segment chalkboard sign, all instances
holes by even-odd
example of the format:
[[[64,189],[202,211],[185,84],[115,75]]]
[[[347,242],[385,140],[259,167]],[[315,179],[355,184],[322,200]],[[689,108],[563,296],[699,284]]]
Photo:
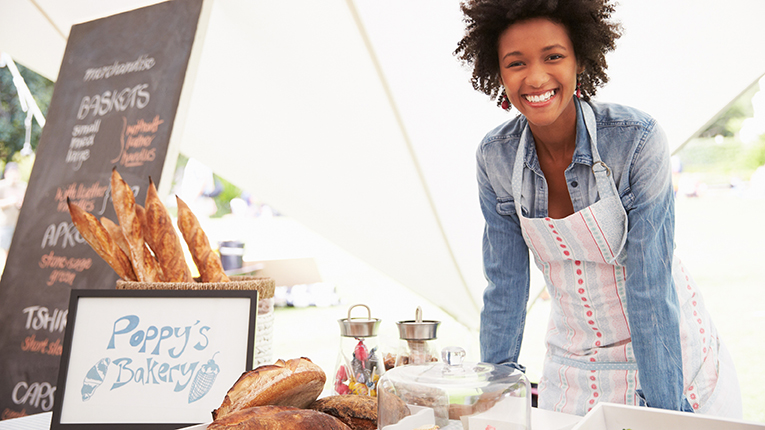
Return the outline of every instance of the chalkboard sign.
[[[73,225],[66,204],[67,198],[97,216],[116,220],[109,189],[111,171],[114,167],[133,189],[137,202],[143,203],[150,176],[157,181],[161,176],[202,10],[203,0],[176,0],[77,25],[72,27],[36,155],[36,159],[0,285],[0,407],[3,419],[52,410],[71,289],[114,289],[118,275],[87,245]]]

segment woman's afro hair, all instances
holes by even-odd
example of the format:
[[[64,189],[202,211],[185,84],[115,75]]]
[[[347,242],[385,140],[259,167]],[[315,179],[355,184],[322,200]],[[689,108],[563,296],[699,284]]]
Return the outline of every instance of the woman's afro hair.
[[[572,42],[578,64],[585,69],[579,76],[579,80],[582,100],[589,100],[601,86],[608,82],[605,54],[615,49],[615,42],[621,35],[622,30],[620,25],[610,20],[614,7],[609,0],[465,0],[461,5],[466,26],[465,35],[459,43],[454,53],[464,64],[472,68],[472,87],[494,98],[499,99],[504,90],[500,78],[500,68],[498,54],[498,40],[503,31],[514,23],[534,18],[542,17],[563,25],[567,30]]]

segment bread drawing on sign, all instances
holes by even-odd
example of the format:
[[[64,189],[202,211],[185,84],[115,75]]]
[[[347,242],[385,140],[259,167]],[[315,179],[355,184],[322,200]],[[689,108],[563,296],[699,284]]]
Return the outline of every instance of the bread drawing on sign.
[[[210,391],[220,370],[219,366],[215,363],[214,359],[215,353],[212,358],[204,365],[199,370],[196,375],[193,383],[189,391],[188,403],[191,403],[200,399],[206,395]]]
[[[108,370],[110,359],[108,358],[102,358],[86,374],[81,392],[83,401],[89,400],[92,396],[97,388],[101,385]]]

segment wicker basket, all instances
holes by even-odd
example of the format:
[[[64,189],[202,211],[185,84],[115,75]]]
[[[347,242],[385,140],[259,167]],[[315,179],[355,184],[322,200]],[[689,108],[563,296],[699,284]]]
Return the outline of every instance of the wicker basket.
[[[129,282],[118,279],[116,288],[126,290],[208,290],[258,290],[258,304],[256,328],[255,350],[253,358],[253,366],[257,367],[263,364],[273,364],[274,302],[275,282],[272,278],[245,276],[231,277],[231,282],[205,283],[198,282],[176,283],[161,283]]]

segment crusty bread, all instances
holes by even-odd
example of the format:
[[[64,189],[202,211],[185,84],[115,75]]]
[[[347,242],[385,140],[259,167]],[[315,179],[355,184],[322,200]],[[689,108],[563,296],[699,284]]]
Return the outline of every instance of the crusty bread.
[[[146,212],[143,206],[135,202],[135,207],[136,217],[141,225],[141,229],[144,237],[144,269],[149,279],[154,279],[159,282],[166,282],[162,269],[157,258],[150,248],[146,239],[146,234],[148,229],[146,225]]]
[[[136,276],[140,282],[156,282],[160,280],[150,266],[147,270],[146,263],[146,250],[143,234],[143,226],[136,212],[134,195],[130,187],[122,178],[115,168],[112,170],[111,181],[111,191],[114,208],[118,218],[120,226],[122,230],[130,250],[129,256]]]
[[[99,221],[109,233],[112,238],[118,246],[126,255],[130,255],[130,249],[121,227],[108,218],[102,216]],[[148,278],[157,280],[166,281],[159,263],[146,244],[144,247],[144,271],[148,274]],[[137,204],[135,206],[137,218],[143,225],[143,208]]]
[[[144,244],[144,268],[146,275],[148,279],[154,279],[154,282],[165,282],[165,280],[159,263],[147,244]]]
[[[206,430],[230,430],[234,429],[241,430],[351,430],[346,425],[336,418],[327,414],[313,410],[309,410],[282,406],[260,406],[246,409],[236,412],[216,420],[208,426]]]
[[[224,400],[220,407],[212,412],[213,418],[217,420],[237,411],[251,407],[268,405],[287,406],[304,408],[317,399],[322,390],[326,380],[326,376],[323,370],[309,359],[303,357],[284,361],[280,359],[274,365],[264,365],[242,374],[225,396]]]
[[[119,247],[126,255],[129,254],[129,247],[123,233],[121,228],[115,223],[110,219],[105,217],[101,217],[100,222],[109,233],[112,238]]]
[[[200,225],[196,217],[185,202],[176,196],[178,211],[178,225],[199,272],[202,282],[226,282],[231,281],[224,272],[221,261],[219,256],[212,251],[207,237]]]
[[[148,245],[147,236],[148,230],[146,222],[146,212],[145,208],[136,201],[134,205],[135,211],[136,216],[141,225],[141,230],[144,238],[144,242]]]
[[[353,430],[377,430],[378,405],[376,397],[347,394],[330,396],[319,399],[310,404],[308,408],[329,414],[339,419]]]
[[[399,391],[394,392],[392,385],[383,386],[378,384],[378,402],[379,406],[378,411],[378,424],[382,427],[392,424],[398,423],[402,419],[411,414],[410,410],[405,401],[399,396],[403,393]],[[420,404],[418,401],[414,400],[412,404]]]
[[[184,256],[181,243],[173,225],[171,217],[158,195],[154,184],[151,180],[147,192],[144,215],[144,237],[146,242],[153,251],[159,263],[165,282],[194,282]]]
[[[450,404],[448,410],[449,420],[459,420],[462,416],[478,414],[479,413],[485,412],[494,407],[503,397],[503,391],[498,390],[483,392],[474,403],[469,405],[461,404]]]
[[[106,261],[112,268],[123,280],[136,281],[137,279],[130,260],[126,254],[122,251],[106,229],[97,218],[80,207],[67,199],[67,202],[72,220],[83,238],[87,241],[100,257]]]

